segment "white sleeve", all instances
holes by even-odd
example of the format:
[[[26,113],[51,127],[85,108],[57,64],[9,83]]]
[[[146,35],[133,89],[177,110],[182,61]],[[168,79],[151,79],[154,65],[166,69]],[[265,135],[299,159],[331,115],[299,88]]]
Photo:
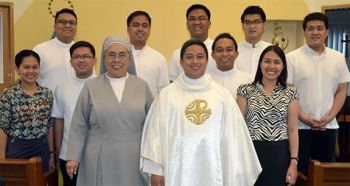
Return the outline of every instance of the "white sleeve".
[[[157,94],[165,87],[169,85],[170,82],[169,77],[168,69],[166,60],[165,59],[164,57],[161,62],[160,68],[158,69],[157,86]]]
[[[52,109],[51,116],[55,118],[64,118],[64,112],[62,108],[62,100],[63,96],[60,94],[61,90],[61,86],[57,86],[55,89],[54,94],[53,105]]]
[[[182,71],[182,68],[180,64],[180,49],[178,49],[174,51],[170,63],[169,73],[170,81],[175,81],[176,79]]]

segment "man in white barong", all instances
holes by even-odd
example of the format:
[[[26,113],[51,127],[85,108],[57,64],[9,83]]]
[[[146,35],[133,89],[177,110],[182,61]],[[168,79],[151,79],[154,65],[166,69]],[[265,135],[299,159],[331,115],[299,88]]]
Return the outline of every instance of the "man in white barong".
[[[147,42],[151,32],[151,17],[147,12],[143,11],[135,11],[128,16],[127,21],[127,30],[132,48],[135,65],[137,74],[137,78],[138,77],[146,81],[154,97],[159,93],[161,89],[165,87],[170,83],[169,78],[167,63],[165,57],[159,52],[148,45]]]
[[[184,72],[171,84],[162,90],[153,103],[146,119],[141,144],[141,162],[140,167],[142,171],[151,174],[151,186],[162,185],[170,186],[191,185],[205,186],[228,185],[253,185],[262,170],[243,117],[232,95],[224,88],[211,79],[210,75],[205,74],[205,70],[208,63],[208,51],[204,43],[197,39],[190,39],[182,46],[180,54],[181,58],[180,62]]]
[[[217,69],[219,69],[215,72],[207,72],[213,79],[215,81],[220,85],[224,87],[229,90],[232,95],[236,100],[237,97],[237,90],[240,85],[250,83],[254,80],[252,75],[244,71],[234,68],[235,59],[239,56],[239,52],[237,50],[237,43],[235,39],[228,33],[220,33],[215,39],[212,46],[212,52],[211,54],[216,63]]]

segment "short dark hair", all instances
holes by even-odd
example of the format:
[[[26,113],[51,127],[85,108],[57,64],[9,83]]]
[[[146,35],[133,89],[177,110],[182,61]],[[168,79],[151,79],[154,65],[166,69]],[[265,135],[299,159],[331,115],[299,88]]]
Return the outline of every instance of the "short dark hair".
[[[194,4],[192,5],[187,9],[186,14],[186,19],[187,19],[189,15],[192,11],[196,9],[200,9],[204,10],[204,11],[206,14],[208,18],[209,21],[211,17],[211,15],[210,10],[205,6],[201,4]]]
[[[303,23],[303,30],[305,31],[307,23],[307,22],[316,20],[323,21],[327,31],[328,29],[328,18],[325,14],[318,12],[314,12],[309,14],[304,18]]]
[[[149,14],[147,12],[143,11],[136,11],[132,13],[128,16],[127,21],[127,26],[129,27],[134,17],[139,16],[145,16],[148,20],[150,27],[151,25],[151,18]]]
[[[16,54],[15,59],[15,64],[18,69],[19,67],[20,66],[22,62],[25,57],[33,56],[37,61],[40,66],[40,58],[38,54],[36,52],[32,50],[25,49],[21,51]]]
[[[180,57],[182,61],[185,53],[185,51],[189,46],[196,45],[201,46],[204,50],[206,55],[206,59],[208,59],[208,49],[207,49],[205,44],[200,40],[195,38],[192,38],[188,40],[182,45],[180,53]]]
[[[74,10],[66,8],[64,8],[60,10],[61,11],[56,12],[55,17],[55,22],[57,22],[57,20],[60,14],[67,13],[73,15],[77,21],[77,17],[74,11]]]
[[[86,41],[79,41],[75,43],[70,47],[69,51],[70,53],[71,58],[74,52],[77,48],[85,47],[90,49],[90,50],[93,55],[94,58],[95,56],[95,50],[94,46],[90,43]]]
[[[281,48],[275,45],[271,45],[267,47],[266,47],[261,54],[259,60],[259,62],[257,70],[253,84],[256,84],[258,81],[261,85],[263,76],[261,68],[261,62],[263,61],[265,54],[271,51],[275,52],[281,59],[283,63],[284,67],[280,75],[278,76],[277,81],[280,84],[284,87],[287,87],[286,83],[287,79],[287,66],[285,54]]]
[[[266,20],[266,15],[263,9],[259,6],[248,6],[244,11],[241,16],[241,23],[244,23],[244,20],[246,15],[255,14],[259,14],[263,22],[267,21]]]
[[[236,41],[233,37],[233,36],[228,33],[222,33],[218,35],[215,39],[212,45],[212,49],[213,53],[216,46],[217,41],[221,39],[225,39],[224,38],[232,40],[232,41],[234,45],[234,47],[236,51],[238,50],[238,46]]]

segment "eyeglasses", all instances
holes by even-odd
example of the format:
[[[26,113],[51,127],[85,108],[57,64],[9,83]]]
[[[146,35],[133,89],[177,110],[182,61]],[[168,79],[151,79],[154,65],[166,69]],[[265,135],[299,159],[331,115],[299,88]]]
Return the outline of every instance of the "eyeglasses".
[[[77,22],[73,20],[69,20],[71,21],[60,19],[62,20],[57,20],[59,21],[55,22],[63,26],[65,25],[69,25],[73,26],[77,25]]]
[[[262,23],[263,23],[263,21],[259,19],[257,19],[252,21],[248,20],[244,20],[244,25],[247,26],[254,25],[258,25]]]
[[[118,58],[118,59],[123,60],[127,58],[128,57],[128,53],[124,52],[117,53],[113,52],[110,52],[106,53],[106,58],[109,60],[114,60]]]
[[[73,55],[71,58],[74,60],[85,60],[83,61],[90,59],[91,59],[94,57],[90,55]]]
[[[194,16],[189,16],[188,19],[189,22],[195,22],[197,20],[200,22],[208,20],[207,19],[207,17],[203,16],[196,17]]]

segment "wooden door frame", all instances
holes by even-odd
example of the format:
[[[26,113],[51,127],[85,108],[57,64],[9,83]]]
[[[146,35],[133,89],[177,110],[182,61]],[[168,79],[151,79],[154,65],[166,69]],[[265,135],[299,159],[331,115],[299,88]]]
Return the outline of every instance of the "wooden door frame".
[[[327,10],[342,9],[346,8],[350,8],[350,4],[346,4],[342,5],[337,5],[323,6],[321,8],[322,13],[323,13],[325,14]]]
[[[9,27],[3,30],[3,53],[3,68],[4,73],[3,75],[4,83],[1,85],[5,86],[10,87],[15,84],[15,75],[14,54],[14,20],[13,16],[14,14],[13,3],[7,2],[0,2],[0,6],[8,9],[9,17],[8,21],[9,25]],[[5,63],[8,63],[8,65],[5,69]],[[8,38],[6,35],[5,39],[5,31],[7,35],[8,31]],[[9,40],[5,42],[5,40],[7,38]],[[0,94],[2,94],[2,90],[1,89]],[[5,44],[8,42],[8,45]],[[4,21],[5,20],[1,21],[4,22]]]

